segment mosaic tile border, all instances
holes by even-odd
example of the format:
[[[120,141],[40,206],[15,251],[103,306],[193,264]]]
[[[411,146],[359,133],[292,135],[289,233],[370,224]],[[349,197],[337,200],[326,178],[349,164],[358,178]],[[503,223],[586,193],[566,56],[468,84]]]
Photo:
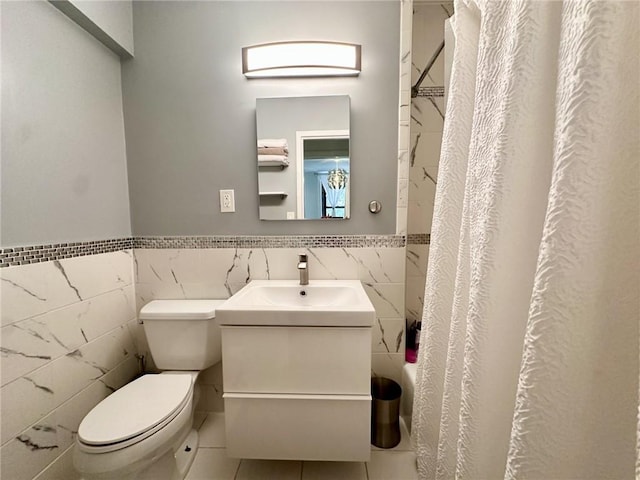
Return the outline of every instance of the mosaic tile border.
[[[171,236],[121,238],[97,241],[77,242],[4,248],[0,249],[0,268],[57,260],[74,257],[106,253],[134,248],[149,249],[192,248],[346,248],[397,248],[406,246],[407,238],[403,235],[287,235],[281,236]]]
[[[72,242],[53,244],[4,248],[0,249],[0,268],[5,267],[30,264],[63,259],[68,258],[106,253],[129,249],[133,248],[133,238],[120,238],[95,241],[79,242]]]
[[[249,248],[346,248],[387,247],[385,248],[402,247],[406,246],[406,237],[402,235],[285,235],[281,236],[200,236],[178,237],[135,237],[134,242],[134,248]]]
[[[407,235],[407,239],[406,241],[407,245],[426,245],[430,244],[430,234],[426,233],[428,234],[409,234]]]

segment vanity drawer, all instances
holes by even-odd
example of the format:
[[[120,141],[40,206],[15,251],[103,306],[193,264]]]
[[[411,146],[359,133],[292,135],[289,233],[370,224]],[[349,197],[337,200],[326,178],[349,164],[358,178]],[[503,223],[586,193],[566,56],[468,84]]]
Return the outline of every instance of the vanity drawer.
[[[257,395],[224,393],[227,454],[231,457],[244,458],[305,460],[342,461],[368,461],[370,457],[370,427],[371,397],[367,395]]]
[[[371,328],[367,327],[354,328],[348,327],[278,327],[222,326],[222,340],[224,391],[238,393],[335,394],[370,394]]]

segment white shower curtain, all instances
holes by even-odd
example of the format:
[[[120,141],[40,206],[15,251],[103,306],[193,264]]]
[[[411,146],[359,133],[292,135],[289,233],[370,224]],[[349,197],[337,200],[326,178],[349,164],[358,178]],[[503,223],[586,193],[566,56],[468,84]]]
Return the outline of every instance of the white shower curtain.
[[[456,41],[433,222],[413,422],[420,477],[428,479],[632,479],[637,471],[640,292],[640,138],[639,2],[567,0],[555,2],[456,0],[453,24]]]

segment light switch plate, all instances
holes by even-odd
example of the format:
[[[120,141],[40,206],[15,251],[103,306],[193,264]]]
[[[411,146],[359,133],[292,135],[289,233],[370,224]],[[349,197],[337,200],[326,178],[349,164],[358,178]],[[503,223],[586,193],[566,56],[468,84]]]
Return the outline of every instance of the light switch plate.
[[[230,189],[226,190],[219,190],[220,196],[220,211],[224,213],[235,212],[235,206],[234,189]]]

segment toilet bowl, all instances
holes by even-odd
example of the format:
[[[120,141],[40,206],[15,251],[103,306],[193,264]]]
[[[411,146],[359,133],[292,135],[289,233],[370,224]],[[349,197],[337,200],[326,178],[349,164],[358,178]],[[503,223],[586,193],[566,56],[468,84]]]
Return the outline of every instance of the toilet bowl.
[[[196,374],[173,373],[144,375],[108,397],[94,408],[83,420],[78,431],[74,453],[74,464],[86,480],[115,478],[122,479],[135,478],[135,474],[144,470],[170,451],[175,451],[186,438],[191,430],[193,407],[193,392]],[[197,435],[193,444],[187,446],[195,452],[197,445]],[[167,478],[176,477],[174,471]],[[148,400],[158,398],[158,403]]]
[[[113,393],[93,408],[81,422],[74,446],[73,464],[85,480],[131,480],[136,479],[179,480],[184,478],[194,458],[198,445],[198,433],[192,428],[195,403],[196,381],[199,371],[220,361],[221,351],[219,326],[214,322],[215,310],[223,301],[187,300],[153,301],[140,311],[149,342],[151,353],[159,368],[168,368],[172,365],[193,370],[170,371],[142,376]]]

